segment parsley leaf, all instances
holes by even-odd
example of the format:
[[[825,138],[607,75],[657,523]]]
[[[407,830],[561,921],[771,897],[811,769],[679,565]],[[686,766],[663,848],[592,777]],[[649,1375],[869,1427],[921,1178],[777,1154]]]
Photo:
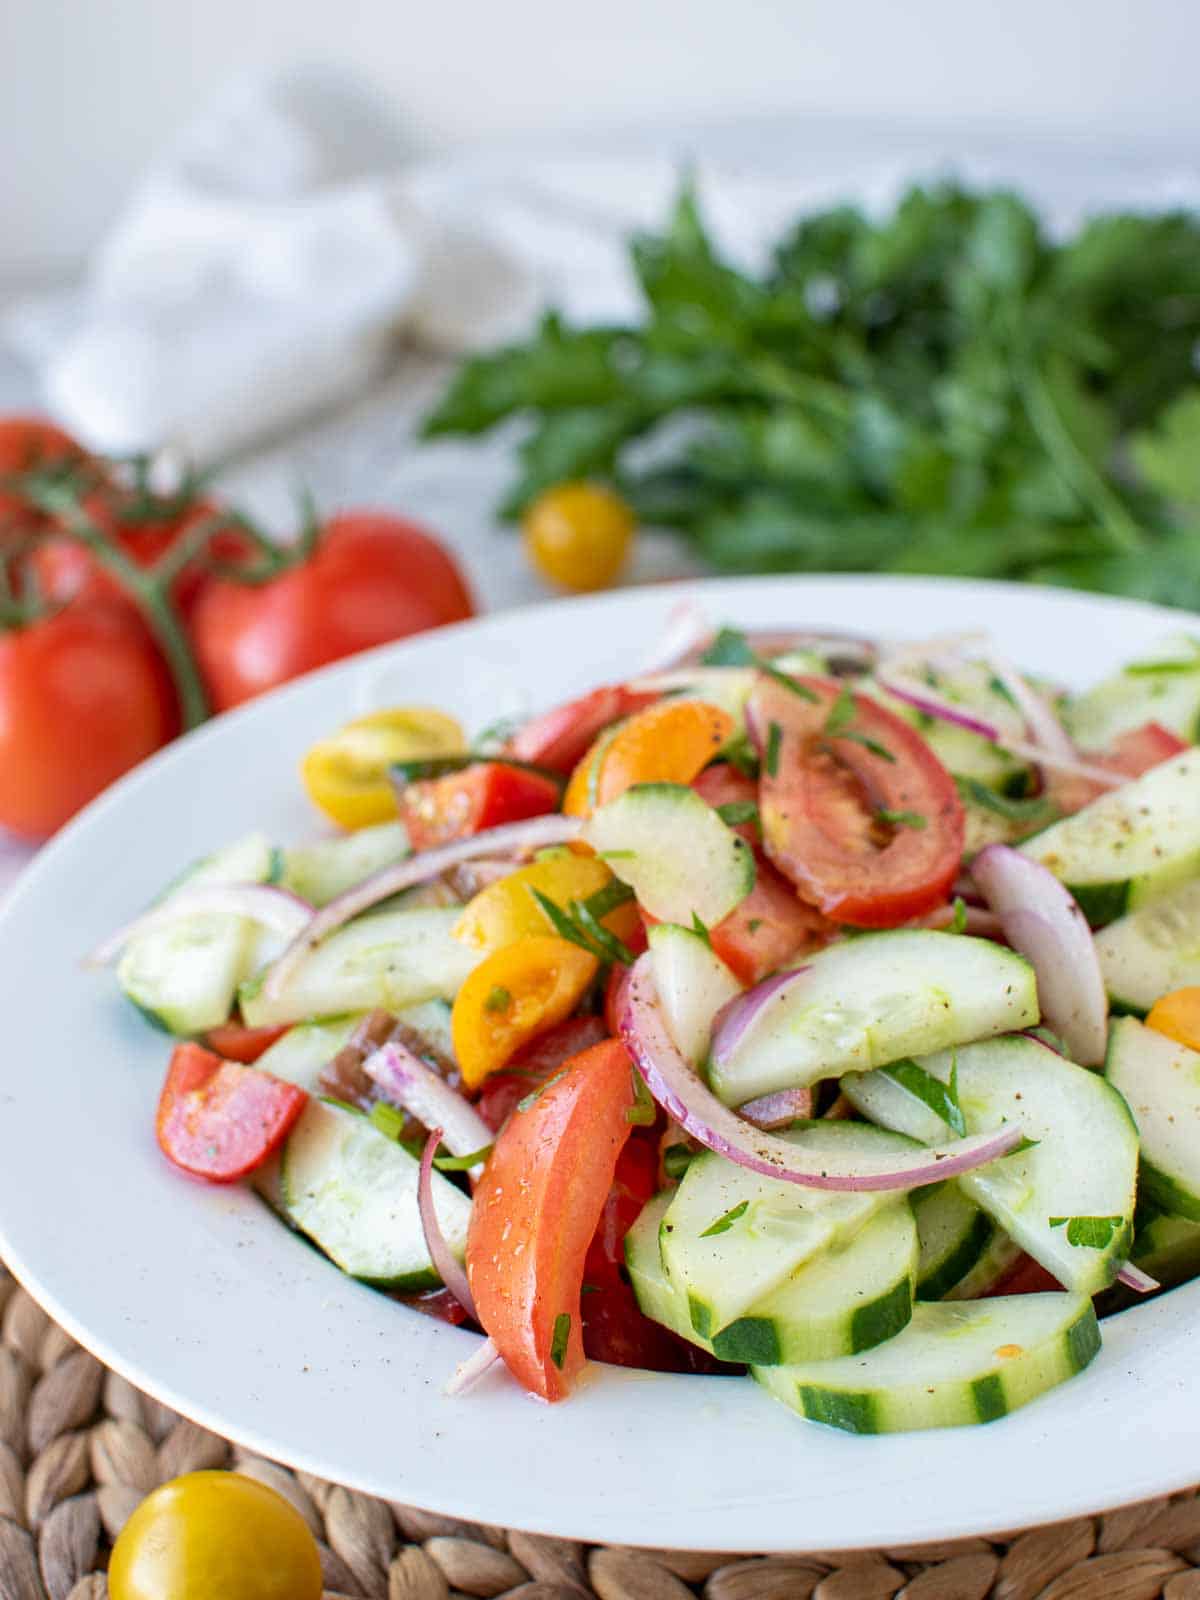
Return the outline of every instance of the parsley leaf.
[[[1057,1228],[1066,1225],[1066,1235],[1069,1246],[1104,1249],[1108,1247],[1116,1231],[1124,1225],[1125,1218],[1120,1215],[1108,1216],[1049,1217],[1050,1228]]]
[[[561,1313],[556,1316],[553,1327],[550,1351],[550,1359],[556,1367],[561,1370],[565,1361],[571,1330],[571,1317],[569,1313]]]
[[[525,1112],[532,1108],[546,1091],[566,1076],[567,1068],[564,1068],[533,1090],[517,1102],[516,1111]]]
[[[693,911],[691,927],[692,931],[700,937],[708,948],[712,950],[712,942],[710,930],[697,913]]]
[[[730,1230],[736,1221],[740,1219],[746,1212],[749,1206],[749,1200],[743,1200],[721,1216],[702,1232],[698,1237],[705,1238],[716,1236]]]
[[[1051,821],[1057,810],[1049,800],[1041,796],[1024,799],[1002,795],[974,778],[955,775],[954,781],[962,799],[1010,821],[1027,824],[1032,828]]]
[[[778,775],[780,753],[782,738],[782,729],[779,723],[775,721],[771,721],[768,728],[768,734],[764,758],[764,769],[769,777],[774,777]]]
[[[758,825],[760,820],[758,807],[755,802],[747,800],[727,802],[716,807],[718,816],[729,826],[735,826],[749,822]]]
[[[880,808],[876,813],[876,817],[879,822],[898,827],[905,827],[920,831],[924,830],[928,825],[928,819],[924,814],[910,810],[895,810],[887,808]]]
[[[513,998],[511,991],[504,987],[497,985],[491,989],[484,1001],[484,1009],[490,1013],[498,1013],[507,1011],[511,1006]]]
[[[961,897],[956,897],[953,903],[953,918],[946,931],[955,934],[964,934],[967,924],[967,910],[965,902]]]
[[[451,1172],[466,1171],[475,1166],[486,1161],[494,1148],[493,1144],[488,1144],[471,1153],[458,1156],[435,1157],[434,1165],[438,1170]]]
[[[819,697],[806,685],[777,668],[772,662],[752,649],[744,633],[726,626],[721,628],[713,641],[701,657],[702,664],[712,666],[751,666],[799,698],[815,704]]]
[[[958,1137],[965,1137],[967,1129],[958,1096],[957,1081],[957,1061],[953,1064],[949,1085],[945,1084],[912,1059],[904,1059],[880,1069],[884,1074],[916,1097],[947,1124]]]

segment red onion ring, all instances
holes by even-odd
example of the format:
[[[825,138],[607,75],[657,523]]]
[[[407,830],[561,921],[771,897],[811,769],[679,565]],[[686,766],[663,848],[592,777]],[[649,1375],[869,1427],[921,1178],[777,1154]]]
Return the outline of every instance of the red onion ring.
[[[1118,1281],[1127,1287],[1139,1293],[1149,1293],[1159,1289],[1161,1285],[1158,1281],[1131,1262],[1125,1262],[1118,1274]]]
[[[495,1135],[471,1104],[398,1040],[390,1040],[372,1053],[363,1064],[363,1069],[388,1100],[406,1110],[427,1128],[440,1127],[446,1147],[456,1156],[468,1155],[492,1143]],[[481,1165],[471,1170],[473,1176],[479,1176]]]
[[[888,1191],[919,1187],[978,1168],[1012,1151],[1022,1138],[1021,1128],[1013,1122],[992,1133],[918,1149],[904,1156],[892,1153],[872,1160],[859,1156],[848,1163],[827,1153],[809,1161],[802,1138],[794,1144],[755,1128],[719,1102],[688,1065],[672,1041],[658,999],[649,952],[640,957],[632,970],[619,1023],[621,1036],[653,1098],[701,1145],[754,1172],[814,1189],[844,1191]]]
[[[442,1392],[447,1396],[453,1396],[464,1393],[482,1379],[501,1359],[500,1352],[492,1339],[488,1337],[482,1340],[477,1350],[467,1360],[460,1364]]]
[[[253,920],[288,938],[293,938],[307,926],[315,911],[310,903],[287,890],[272,885],[248,884],[204,884],[181,888],[167,899],[114,932],[83,959],[86,967],[101,967],[110,963],[133,937],[157,927],[197,914],[228,914]]]
[[[757,1021],[764,1008],[783,990],[789,987],[799,975],[807,971],[807,965],[778,972],[758,983],[751,989],[736,995],[719,1008],[713,1018],[710,1055],[719,1067],[732,1055],[746,1034]]]
[[[1064,1040],[1072,1060],[1089,1067],[1103,1062],[1107,1044],[1108,999],[1089,923],[1071,894],[1046,867],[1008,846],[993,843],[973,858],[972,874],[1002,926],[1006,940],[1034,966],[1042,1014],[1048,1026]]]
[[[262,992],[268,998],[278,998],[296,967],[317,944],[360,913],[395,894],[436,877],[463,861],[568,842],[577,836],[583,825],[582,819],[554,813],[501,826],[397,862],[357,884],[315,913],[266,974]]]
[[[419,1168],[417,1196],[421,1224],[431,1261],[443,1284],[475,1322],[479,1320],[465,1271],[453,1254],[446,1240],[436,1213],[432,1184],[433,1160],[442,1139],[443,1129],[436,1128],[430,1131],[423,1150]]]
[[[1079,752],[1059,720],[1045,700],[1005,658],[987,649],[983,654],[982,659],[1021,711],[1032,741],[1045,751],[1064,760],[1079,760]]]

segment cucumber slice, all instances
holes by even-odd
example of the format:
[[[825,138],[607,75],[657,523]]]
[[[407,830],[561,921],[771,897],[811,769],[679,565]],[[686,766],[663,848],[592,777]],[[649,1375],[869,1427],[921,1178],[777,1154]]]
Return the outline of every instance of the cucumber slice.
[[[319,1079],[321,1071],[346,1044],[361,1018],[352,1015],[327,1021],[294,1025],[260,1057],[256,1065],[273,1076],[298,1086],[315,1095],[321,1093]]]
[[[248,918],[205,912],[145,932],[128,941],[117,968],[117,979],[125,994],[154,1024],[179,1037],[200,1033],[229,1020],[238,984],[254,969],[258,930]],[[272,881],[278,870],[278,856],[264,835],[255,833],[201,860],[179,878],[162,898],[165,903],[178,891],[208,884],[257,883]]]
[[[985,1297],[1022,1257],[1024,1253],[1019,1245],[1001,1228],[997,1227],[987,1248],[975,1265],[960,1281],[941,1298],[950,1301],[970,1300]]]
[[[873,934],[834,944],[806,960],[803,975],[774,994],[728,1054],[709,1065],[710,1084],[725,1104],[736,1105],[779,1089],[802,1086],[852,1070],[863,1071],[900,1058],[1035,1025],[1039,1015],[1034,970],[1018,954],[992,941],[927,930],[900,930]]]
[[[1101,926],[1158,897],[1200,870],[1200,752],[1188,749],[1028,839],[1020,849],[1053,871],[1070,889],[1094,927]]]
[[[1034,1039],[1012,1038],[986,1041],[924,1059],[919,1065],[945,1085],[956,1065],[959,1100],[968,1134],[983,1133],[1015,1120],[1034,1144],[957,1180],[963,1191],[1067,1288],[1090,1296],[1111,1283],[1126,1256],[1131,1238],[1138,1160],[1137,1130],[1124,1100],[1102,1076],[1071,1063]],[[946,1139],[947,1124],[918,1097],[884,1071],[845,1077],[841,1089],[859,1110],[881,1124],[928,1143]],[[1070,1243],[1068,1223],[1051,1219],[1113,1219],[1104,1246]]]
[[[999,1231],[992,1219],[965,1194],[958,1184],[951,1180],[923,1190],[914,1191],[911,1200],[919,1237],[917,1296],[923,1300],[941,1300],[953,1291],[985,1258]]]
[[[1139,1211],[1139,1222],[1131,1258],[1137,1265],[1165,1287],[1172,1287],[1200,1275],[1200,1223],[1164,1212],[1152,1212],[1143,1219]]]
[[[649,943],[653,958],[655,984],[671,1035],[680,1052],[694,1067],[704,1059],[710,1046],[713,1018],[723,1005],[742,992],[742,986],[699,933],[667,922],[650,927]]]
[[[752,1368],[752,1375],[775,1397],[808,1419],[860,1434],[896,1432],[990,1422],[1031,1401],[1087,1366],[1100,1349],[1100,1331],[1090,1300],[1079,1294],[1045,1293],[970,1302],[918,1303],[908,1326],[893,1339],[867,1352],[828,1362]]]
[[[753,890],[756,872],[753,852],[692,789],[679,784],[653,783],[634,786],[597,811],[587,823],[583,835],[616,875],[633,888],[641,905],[659,921],[690,925],[695,916],[710,927],[721,921]]]
[[[1122,735],[1153,720],[1189,742],[1200,742],[1200,645],[1192,635],[1178,634],[1169,636],[1140,656],[1135,668],[1165,663],[1180,670],[1153,672],[1124,669],[1068,703],[1064,712],[1064,721],[1075,742],[1085,751],[1105,750]]]
[[[1121,1010],[1144,1013],[1163,995],[1181,987],[1200,984],[1200,879],[1193,879],[1108,926],[1096,936],[1095,944],[1105,982],[1112,1004]]]
[[[1200,1148],[1195,1137],[1200,1116],[1200,1054],[1130,1017],[1116,1019],[1111,1028],[1108,1053],[1104,1069],[1107,1079],[1126,1100],[1141,1137],[1141,1192],[1157,1208],[1200,1223]]]
[[[393,911],[363,917],[336,931],[300,964],[282,994],[272,998],[263,993],[261,976],[242,986],[240,993],[241,1014],[249,1026],[260,1026],[337,1016],[382,1007],[393,1011],[437,997],[451,1000],[480,957],[451,934],[462,908],[455,906]]]
[[[666,1272],[687,1303],[690,1326],[705,1339],[713,1337],[778,1288],[802,1265],[828,1246],[851,1238],[895,1194],[825,1192],[762,1176],[713,1153],[703,1152],[692,1159],[678,1187],[662,1225],[661,1248]],[[781,1136],[785,1138],[804,1136],[806,1148],[819,1147],[840,1153],[912,1148],[910,1142],[865,1125],[846,1122],[814,1122]]]
[[[282,884],[317,907],[323,906],[368,877],[410,854],[409,836],[402,822],[394,821],[363,828],[347,835],[323,840],[286,850],[283,855]]]
[[[990,788],[1007,792],[1028,766],[979,735],[954,724],[933,718],[892,695],[870,680],[857,691],[867,693],[918,730],[945,767],[956,776],[974,779]],[[936,695],[1019,737],[1023,732],[1023,721],[1010,699],[997,687],[989,668],[968,664],[954,674],[927,669],[928,685]]]
[[[418,1162],[404,1148],[375,1129],[366,1117],[315,1099],[305,1109],[285,1143],[280,1172],[282,1202],[287,1217],[349,1275],[383,1287],[414,1289],[438,1282],[426,1247],[417,1204]],[[432,1177],[436,1212],[449,1246],[459,1261],[463,1259],[472,1202],[436,1171]]]
[[[452,1007],[446,1000],[438,998],[400,1009],[396,1014],[397,1020],[417,1034],[432,1053],[451,1063],[456,1061],[451,1030]]]
[[[625,1238],[626,1264],[642,1313],[723,1360],[735,1363],[765,1363],[825,1360],[871,1347],[898,1334],[911,1317],[917,1253],[916,1227],[906,1200],[887,1204],[845,1244],[822,1250],[774,1291],[710,1340],[700,1335],[691,1324],[686,1296],[677,1289],[664,1268],[659,1241],[660,1229],[673,1197],[669,1190],[651,1200]]]

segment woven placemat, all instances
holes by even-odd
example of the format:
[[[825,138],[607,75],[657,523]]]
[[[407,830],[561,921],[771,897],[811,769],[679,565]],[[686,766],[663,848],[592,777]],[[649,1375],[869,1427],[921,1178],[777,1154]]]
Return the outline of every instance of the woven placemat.
[[[1192,1492],[1005,1538],[862,1552],[753,1557],[596,1547],[475,1524],[383,1502],[290,1470],[232,1446],[140,1392],[73,1342],[0,1267],[0,1600],[108,1600],[104,1569],[112,1540],[141,1499],[160,1483],[188,1470],[231,1467],[275,1487],[299,1509],[320,1543],[328,1600],[452,1600],[459,1596],[547,1600],[893,1600],[1200,1600],[1200,1495]]]

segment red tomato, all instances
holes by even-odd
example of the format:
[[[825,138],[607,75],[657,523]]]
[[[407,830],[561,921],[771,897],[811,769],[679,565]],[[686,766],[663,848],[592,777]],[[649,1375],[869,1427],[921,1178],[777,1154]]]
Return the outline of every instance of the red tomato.
[[[0,635],[0,825],[34,841],[47,837],[104,788],[170,739],[178,727],[173,692],[158,653],[139,618],[125,605],[78,602],[27,626]]]
[[[175,1048],[159,1100],[155,1127],[159,1146],[173,1164],[192,1175],[214,1182],[231,1182],[253,1171],[278,1148],[308,1100],[305,1091],[250,1066],[226,1061],[195,1043],[184,1043]]]
[[[758,807],[758,790],[754,781],[728,763],[719,762],[704,769],[690,786],[714,809],[733,804],[748,804]],[[757,849],[761,840],[761,832],[757,821],[752,820],[730,825],[751,847]]]
[[[441,778],[425,780],[408,785],[401,796],[400,809],[414,851],[428,849],[508,823],[558,810],[559,788],[550,778],[497,762],[481,762]]]
[[[142,569],[148,569],[201,523],[209,520],[219,509],[210,501],[196,501],[184,512],[152,519],[127,520],[130,497],[105,489],[88,497],[84,506],[90,520],[105,533],[129,559]],[[44,594],[58,602],[84,595],[90,598],[124,598],[124,592],[117,580],[107,573],[84,546],[65,536],[47,541],[34,552],[31,560]],[[184,618],[189,617],[209,576],[201,559],[185,566],[172,588],[172,599]],[[228,562],[250,559],[254,551],[251,542],[235,526],[215,531],[206,546],[209,557]]]
[[[918,733],[906,722],[864,696],[851,696],[852,716],[845,729],[878,746],[883,754],[850,737],[824,734],[825,723],[843,690],[829,679],[809,677],[798,680],[814,698],[810,702],[771,679],[760,679],[747,710],[764,753],[759,790],[765,852],[811,904],[835,921],[860,927],[891,928],[944,902],[960,866],[964,834],[964,812],[952,778]],[[920,815],[924,826],[880,826],[883,811]]]
[[[1027,1254],[1023,1253],[986,1293],[985,1297],[1047,1292],[1061,1292],[1062,1285],[1039,1263]]]
[[[247,1064],[253,1064],[285,1033],[289,1030],[290,1024],[252,1028],[236,1021],[231,1021],[209,1031],[205,1036],[205,1043],[211,1050],[224,1059]]]
[[[602,1018],[594,1015],[567,1019],[534,1040],[521,1051],[506,1070],[490,1075],[485,1081],[478,1098],[477,1108],[481,1117],[493,1131],[499,1130],[519,1101],[539,1087],[576,1055],[611,1036],[613,1031]]]
[[[1127,778],[1139,777],[1156,765],[1191,747],[1188,743],[1160,724],[1152,721],[1119,735],[1107,752],[1085,757],[1089,764],[1107,768]],[[1073,814],[1108,791],[1105,785],[1086,777],[1044,768],[1045,794],[1063,815]]]
[[[411,522],[385,513],[353,512],[334,517],[327,525],[311,558],[259,586],[216,577],[205,584],[197,602],[192,625],[195,649],[215,710],[225,710],[324,664],[437,625],[461,620],[474,614],[470,594],[454,559],[435,539]]]
[[[580,698],[556,707],[524,725],[508,742],[505,752],[519,759],[568,775],[588,751],[598,734],[611,724],[635,713],[660,698],[656,692],[636,691],[623,684],[603,686]]]
[[[70,462],[83,463],[89,459],[80,444],[47,420],[32,417],[10,416],[0,418],[0,477],[12,476],[36,469]],[[13,491],[0,487],[0,537],[45,525],[45,516],[33,510]]]
[[[549,1402],[565,1398],[585,1361],[581,1330],[581,1295],[585,1258],[606,1204],[619,1155],[632,1130],[627,1114],[634,1102],[631,1061],[622,1043],[609,1039],[573,1058],[562,1077],[547,1086],[526,1111],[515,1111],[498,1137],[476,1192],[466,1251],[467,1271],[481,1323],[515,1376],[528,1391]]]
[[[397,1294],[396,1298],[401,1303],[435,1320],[458,1326],[468,1321],[468,1314],[457,1298],[446,1288],[438,1288],[407,1294]]]

